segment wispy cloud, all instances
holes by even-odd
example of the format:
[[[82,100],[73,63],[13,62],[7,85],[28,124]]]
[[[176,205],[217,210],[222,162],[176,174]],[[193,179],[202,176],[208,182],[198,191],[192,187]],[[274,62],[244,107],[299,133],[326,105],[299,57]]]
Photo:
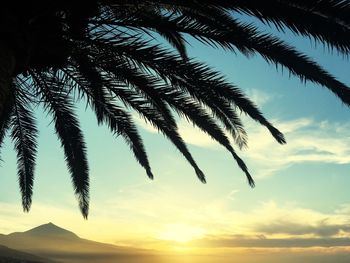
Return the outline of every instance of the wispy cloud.
[[[277,234],[284,234],[296,236],[305,235],[311,235],[319,237],[330,237],[338,235],[350,235],[350,224],[329,224],[326,219],[323,220],[313,225],[308,224],[296,223],[290,221],[285,219],[280,220],[276,222],[270,222],[255,226],[255,230],[261,233],[272,235]]]
[[[245,247],[252,248],[250,247],[265,248],[287,248],[310,247],[336,247],[341,246],[341,247],[350,245],[350,238],[273,238],[253,237],[245,236],[247,237],[227,236],[221,237],[210,237],[198,240],[191,243],[195,246],[206,247],[224,248]]]
[[[350,123],[340,123],[324,121],[325,122],[317,122],[311,118],[302,118],[288,121],[274,121],[275,126],[279,128],[285,135],[287,139],[287,145],[278,145],[274,140],[266,129],[250,122],[248,128],[250,137],[249,144],[249,149],[241,153],[249,163],[252,163],[255,168],[257,176],[262,177],[268,176],[297,163],[314,162],[318,162],[340,164],[345,164],[350,163],[350,139],[347,134],[350,127]]]
[[[245,89],[245,93],[250,100],[252,100],[258,107],[262,107],[267,103],[278,96],[281,96],[279,95],[273,94],[264,92],[259,89],[253,88],[249,88],[251,89]]]

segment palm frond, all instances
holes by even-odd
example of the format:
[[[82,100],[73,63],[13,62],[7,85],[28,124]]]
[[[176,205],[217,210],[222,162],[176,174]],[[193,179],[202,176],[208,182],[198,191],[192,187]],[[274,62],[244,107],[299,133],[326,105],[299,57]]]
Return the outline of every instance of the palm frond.
[[[230,143],[228,139],[220,127],[216,124],[215,119],[211,118],[209,114],[207,114],[199,104],[194,102],[190,97],[184,98],[180,95],[176,96],[176,94],[172,93],[163,97],[170,105],[174,106],[176,110],[181,112],[183,114],[204,132],[211,136],[212,139],[216,141],[227,149],[231,153],[233,157],[236,161],[239,166],[245,173],[249,183],[253,188],[255,185],[254,181],[242,159],[237,155]]]
[[[69,70],[64,71],[68,76],[70,80],[77,84],[80,91],[82,91],[91,105],[96,115],[99,124],[105,124],[110,128],[111,132],[117,135],[122,135],[128,145],[133,152],[135,157],[140,164],[146,171],[148,177],[152,179],[154,177],[150,167],[147,155],[141,138],[134,123],[133,122],[130,115],[114,104],[112,100],[108,100],[104,86],[102,85],[104,81],[99,75],[85,75],[86,71],[80,69],[79,73]],[[102,82],[95,83],[97,77]],[[94,71],[90,67],[89,71]],[[92,85],[97,84],[97,86]]]
[[[31,75],[33,79],[34,84],[37,89],[38,95],[42,96],[42,99],[46,108],[52,115],[54,121],[56,133],[64,150],[66,162],[71,175],[72,181],[76,195],[78,199],[80,209],[84,217],[87,218],[89,206],[89,171],[86,154],[86,149],[82,133],[80,129],[78,120],[72,111],[73,107],[71,100],[65,93],[63,88],[59,86],[60,83],[55,80],[54,76],[48,73],[44,74],[39,72],[31,71]]]
[[[22,204],[24,211],[28,212],[32,202],[33,185],[36,153],[37,144],[36,139],[38,133],[33,115],[30,109],[26,108],[27,103],[26,103],[25,99],[16,93],[14,93],[13,96],[14,102],[13,113],[10,125],[12,130],[11,132],[11,136],[14,143],[17,154],[17,158],[18,174],[19,184],[22,196]]]
[[[126,96],[122,89],[117,89],[110,86],[110,90],[114,92],[118,97],[123,97],[123,99],[145,118],[157,129],[163,133],[175,146],[183,155],[191,165],[195,171],[198,178],[204,183],[206,182],[205,176],[193,158],[181,136],[179,135],[178,130],[176,123],[168,122],[158,110],[150,105],[145,104],[140,98],[132,100],[132,96],[130,96],[130,92],[126,93],[129,94]]]
[[[245,13],[256,17],[265,23],[270,23],[276,26],[276,28],[283,32],[287,28],[297,34],[308,37],[312,37],[320,43],[323,43],[330,48],[335,49],[344,54],[348,55],[350,51],[350,40],[346,37],[350,32],[350,21],[347,14],[350,10],[348,1],[283,1],[269,0],[264,2],[240,1],[236,1],[232,9],[236,11]],[[303,17],[303,19],[295,19],[295,17]],[[278,12],[273,11],[278,9]]]
[[[124,45],[118,43],[110,45],[101,41],[96,41],[96,45],[107,52],[115,56],[119,61],[121,56],[123,55],[139,64],[151,69],[155,72],[162,78],[170,81],[174,89],[179,89],[183,92],[191,94],[196,99],[210,108],[215,111],[219,117],[220,111],[224,112],[232,121],[236,117],[229,105],[226,104],[225,99],[237,106],[252,118],[267,127],[276,140],[280,143],[286,143],[282,133],[281,133],[266,120],[256,106],[235,87],[230,84],[225,82],[223,76],[219,73],[209,68],[205,64],[190,60],[183,61],[181,58],[164,49],[162,49],[157,46],[149,46],[142,41],[134,39]]]
[[[89,205],[89,171],[84,140],[74,108],[75,103],[84,99],[96,114],[97,123],[107,125],[114,135],[123,137],[137,160],[151,179],[153,175],[142,139],[132,118],[131,110],[136,112],[171,141],[191,165],[202,182],[206,180],[180,134],[174,113],[185,118],[204,132],[228,151],[245,174],[250,185],[255,185],[246,165],[232,146],[247,147],[247,135],[241,117],[244,113],[267,129],[279,144],[286,143],[284,136],[262,113],[258,107],[236,86],[231,83],[218,71],[187,54],[187,44],[193,39],[210,46],[232,52],[240,52],[248,57],[259,55],[269,63],[286,69],[303,82],[310,81],[326,88],[336,95],[345,105],[350,106],[350,89],[303,51],[282,40],[280,34],[285,32],[310,38],[345,56],[350,55],[350,2],[342,0],[268,0],[264,1],[188,0],[97,0],[85,2],[83,10],[75,1],[57,1],[50,4],[6,2],[1,9],[0,28],[4,28],[1,50],[6,58],[1,63],[0,86],[0,149],[7,130],[10,130],[17,154],[19,179],[24,210],[30,210],[35,162],[37,132],[31,108],[41,105],[51,114],[57,135],[64,150],[65,158],[82,214],[87,218]]]

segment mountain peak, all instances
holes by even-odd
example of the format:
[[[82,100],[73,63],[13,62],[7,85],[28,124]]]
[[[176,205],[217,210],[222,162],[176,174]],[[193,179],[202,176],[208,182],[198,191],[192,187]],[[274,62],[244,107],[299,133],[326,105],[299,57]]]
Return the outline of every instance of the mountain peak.
[[[57,226],[51,222],[44,224],[29,230],[23,233],[30,235],[54,237],[65,238],[78,238],[78,236],[72,232]]]
[[[50,223],[39,225],[41,226],[36,227],[36,228],[40,227],[53,228],[61,228],[51,222],[48,222]]]

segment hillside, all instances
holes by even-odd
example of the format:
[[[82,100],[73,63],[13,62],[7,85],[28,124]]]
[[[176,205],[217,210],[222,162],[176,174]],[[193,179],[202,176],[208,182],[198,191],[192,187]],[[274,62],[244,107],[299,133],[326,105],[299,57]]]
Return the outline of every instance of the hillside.
[[[120,262],[132,262],[131,258],[145,258],[152,257],[150,251],[126,247],[115,246],[110,244],[101,243],[80,238],[72,232],[57,226],[51,223],[49,223],[34,228],[24,232],[17,232],[6,235],[0,235],[0,244],[13,249],[22,251],[42,257],[62,262],[115,262],[116,258]]]
[[[27,253],[12,249],[9,248],[5,246],[0,245],[0,263],[31,263],[54,262],[47,259],[40,257]]]

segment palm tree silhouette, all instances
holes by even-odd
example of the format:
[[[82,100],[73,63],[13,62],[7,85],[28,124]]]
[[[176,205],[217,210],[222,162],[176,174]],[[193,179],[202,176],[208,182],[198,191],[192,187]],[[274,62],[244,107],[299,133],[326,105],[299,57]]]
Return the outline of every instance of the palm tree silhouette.
[[[268,62],[285,67],[294,75],[305,81],[311,81],[327,88],[339,97],[348,106],[350,101],[349,89],[305,54],[271,34],[261,31],[256,24],[243,22],[237,14],[252,16],[282,32],[287,28],[297,35],[310,37],[347,56],[350,51],[350,5],[348,1],[324,0],[294,1],[278,0],[255,1],[189,0],[184,1],[112,0],[86,1],[83,6],[73,1],[59,1],[41,4],[35,1],[20,2],[13,0],[4,2],[0,11],[0,30],[2,37],[0,45],[0,144],[8,131],[14,142],[18,164],[18,174],[24,211],[30,210],[35,163],[37,130],[32,108],[40,104],[52,116],[55,130],[64,150],[66,161],[83,216],[87,218],[89,201],[89,173],[84,140],[74,108],[76,100],[84,99],[96,114],[98,124],[107,125],[113,134],[122,135],[149,178],[153,176],[142,140],[128,110],[136,111],[170,140],[190,163],[199,179],[205,183],[205,176],[192,157],[178,131],[174,113],[186,118],[205,132],[229,151],[245,174],[250,185],[254,187],[254,182],[245,164],[236,153],[225,132],[230,134],[238,148],[246,147],[247,135],[237,110],[243,112],[267,128],[278,143],[285,144],[284,136],[266,119],[255,105],[237,87],[226,81],[224,76],[203,63],[191,58],[186,51],[186,37],[190,36],[205,44],[231,51],[239,51],[246,55],[259,54]],[[164,38],[170,45],[164,44]]]

